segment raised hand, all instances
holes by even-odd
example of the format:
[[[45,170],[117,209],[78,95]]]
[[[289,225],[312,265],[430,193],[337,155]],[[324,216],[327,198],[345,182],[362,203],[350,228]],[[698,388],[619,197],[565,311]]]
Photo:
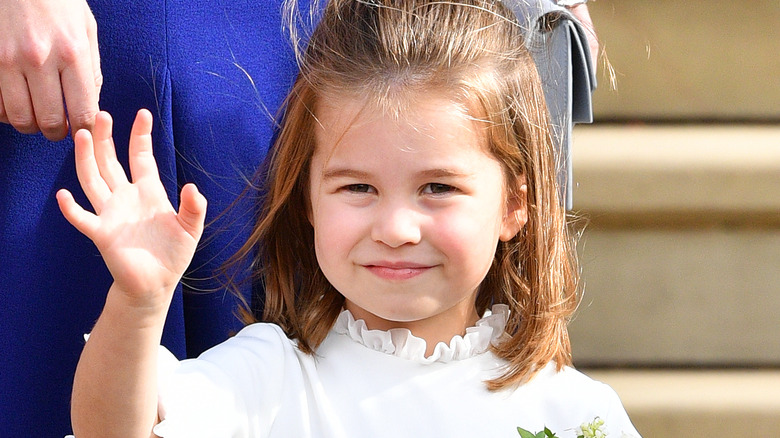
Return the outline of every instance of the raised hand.
[[[41,131],[49,140],[59,140],[65,137],[68,131],[64,101],[67,107],[67,116],[74,133],[81,128],[91,129],[98,109],[98,101],[102,80],[98,47],[96,22],[85,0],[0,0],[0,122],[9,123],[22,133],[34,133]]]
[[[85,210],[76,203],[71,193],[63,189],[56,194],[61,211],[67,220],[95,243],[114,279],[114,288],[118,288],[135,304],[141,307],[167,306],[174,289],[191,260],[203,230],[207,202],[193,184],[185,185],[181,192],[179,213],[175,211],[168,199],[160,178],[152,150],[152,116],[147,110],[140,110],[133,125],[129,143],[129,160],[132,182],[128,180],[122,167],[117,160],[112,137],[112,121],[108,113],[99,112],[92,135],[88,130],[79,130],[74,137],[77,175],[80,183],[94,209],[94,213]]]

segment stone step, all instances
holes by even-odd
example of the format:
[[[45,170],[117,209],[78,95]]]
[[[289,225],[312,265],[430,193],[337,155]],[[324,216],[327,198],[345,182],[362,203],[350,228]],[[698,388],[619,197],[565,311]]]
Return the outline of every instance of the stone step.
[[[601,214],[640,215],[653,214],[653,220],[661,219],[658,214],[673,213],[697,214],[705,212],[721,215],[727,213],[740,216],[751,222],[757,214],[769,214],[780,218],[780,124],[768,125],[632,125],[578,125],[573,132],[574,191],[575,209]]]
[[[609,384],[617,391],[637,430],[646,438],[715,437],[780,437],[780,370],[733,370],[583,370],[592,377]]]
[[[571,327],[575,364],[582,366],[780,366],[780,163],[780,126],[758,125],[645,126],[597,125],[576,127],[574,135],[574,208],[588,223],[578,245],[583,272],[584,298]]]

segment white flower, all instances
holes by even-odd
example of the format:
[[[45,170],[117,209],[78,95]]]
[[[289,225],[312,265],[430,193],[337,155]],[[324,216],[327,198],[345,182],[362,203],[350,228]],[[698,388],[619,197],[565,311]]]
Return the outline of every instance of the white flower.
[[[604,430],[604,420],[598,417],[596,417],[592,422],[588,423],[583,423],[576,431],[578,438],[603,438],[607,436],[607,434]]]

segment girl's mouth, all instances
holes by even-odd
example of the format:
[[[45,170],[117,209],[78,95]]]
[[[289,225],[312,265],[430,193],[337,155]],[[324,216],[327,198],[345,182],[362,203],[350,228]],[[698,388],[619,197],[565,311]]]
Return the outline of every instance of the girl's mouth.
[[[382,279],[393,281],[400,281],[410,279],[420,275],[426,272],[432,268],[432,266],[422,265],[410,263],[383,263],[379,264],[367,264],[363,266],[373,274]]]

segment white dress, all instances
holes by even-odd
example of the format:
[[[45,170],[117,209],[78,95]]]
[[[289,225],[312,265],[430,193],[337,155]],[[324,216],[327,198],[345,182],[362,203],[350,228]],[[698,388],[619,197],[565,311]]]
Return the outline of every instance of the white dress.
[[[234,337],[206,352],[198,358],[179,362],[166,351],[160,361],[160,424],[155,427],[155,433],[164,438],[192,437],[321,437],[326,438],[367,437],[520,437],[518,426],[535,434],[547,427],[559,438],[591,437],[578,429],[586,422],[611,437],[639,437],[614,391],[571,368],[556,372],[554,364],[549,364],[528,383],[517,388],[495,392],[488,391],[483,382],[499,375],[504,362],[489,351],[488,346],[502,335],[507,313],[506,306],[497,306],[462,336],[455,336],[449,346],[441,342],[430,357],[424,357],[425,342],[404,329],[385,331],[368,330],[362,321],[355,321],[349,311],[344,311],[314,356],[302,354],[277,325],[255,324],[247,327]]]

